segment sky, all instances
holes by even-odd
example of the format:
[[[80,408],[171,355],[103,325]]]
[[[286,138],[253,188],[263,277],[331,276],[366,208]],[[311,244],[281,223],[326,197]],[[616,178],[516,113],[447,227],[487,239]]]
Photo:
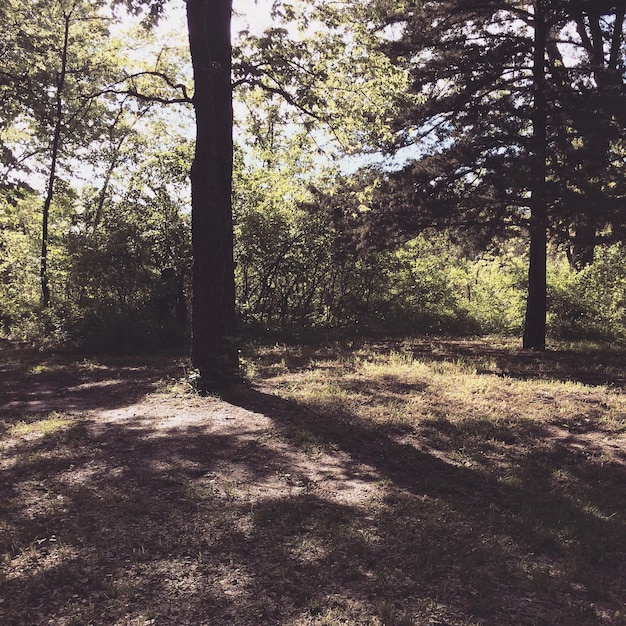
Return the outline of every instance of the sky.
[[[274,0],[233,0],[233,8],[232,29],[234,34],[241,30],[248,29],[254,32],[261,31],[269,26],[271,22],[271,8]],[[163,28],[168,29],[175,29],[186,28],[185,23],[185,0],[177,0],[168,4],[166,10],[166,18]]]
[[[272,0],[233,0],[233,32],[235,33],[239,30],[249,27],[251,31],[258,31],[268,27],[271,22],[271,12]]]

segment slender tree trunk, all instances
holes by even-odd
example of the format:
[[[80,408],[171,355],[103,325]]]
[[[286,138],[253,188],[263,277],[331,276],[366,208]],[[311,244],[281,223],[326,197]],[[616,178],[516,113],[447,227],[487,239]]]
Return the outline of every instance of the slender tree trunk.
[[[42,231],[40,265],[41,302],[43,307],[47,308],[50,304],[50,292],[48,268],[49,215],[54,193],[57,165],[60,148],[63,117],[63,94],[67,72],[67,59],[69,43],[69,37],[71,14],[64,14],[64,39],[61,54],[61,67],[56,79],[55,110],[55,122],[51,152],[51,162],[42,214]]]
[[[546,191],[547,159],[547,111],[545,91],[545,60],[547,33],[544,9],[544,0],[534,0],[534,49],[533,72],[533,111],[532,115],[533,133],[530,233],[529,271],[528,278],[528,294],[524,328],[523,345],[524,349],[545,350],[547,301],[546,294],[547,244],[547,195]]]
[[[113,122],[109,128],[109,142],[111,149],[111,156],[105,174],[103,184],[98,195],[95,214],[92,226],[92,236],[96,233],[102,221],[104,214],[104,208],[112,178],[115,171],[121,158],[121,152],[123,144],[130,135],[134,126],[150,109],[150,105],[146,106],[136,114],[136,117],[131,126],[115,141],[115,132],[118,125],[121,122],[124,111],[124,106],[126,99],[124,99],[121,104],[118,112]]]
[[[200,374],[201,388],[220,387],[236,378],[238,373],[238,355],[235,340],[235,285],[234,276],[232,204],[231,196],[233,147],[232,130],[233,121],[231,75],[231,37],[230,32],[232,0],[187,0],[187,13],[190,45],[195,84],[194,103],[197,130],[195,155],[191,173],[192,201],[193,302],[192,315],[192,362]]]

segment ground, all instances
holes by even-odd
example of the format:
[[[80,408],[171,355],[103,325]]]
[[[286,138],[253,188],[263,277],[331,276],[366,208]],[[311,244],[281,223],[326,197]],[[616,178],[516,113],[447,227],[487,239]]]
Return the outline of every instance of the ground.
[[[49,351],[4,341],[0,345],[0,625],[199,625],[618,624],[626,623],[626,352],[616,348],[558,346],[542,355],[520,351],[514,339],[447,340],[429,339],[246,347],[242,357],[250,381],[221,398],[195,395],[186,359],[173,356],[97,357]]]

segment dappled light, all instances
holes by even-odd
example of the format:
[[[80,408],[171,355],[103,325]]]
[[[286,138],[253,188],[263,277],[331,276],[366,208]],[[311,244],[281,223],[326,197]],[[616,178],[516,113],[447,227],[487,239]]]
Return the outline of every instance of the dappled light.
[[[525,367],[525,355],[506,344],[496,348],[487,342],[438,340],[437,349],[420,340],[319,348],[296,346],[259,347],[245,356],[259,367],[249,386],[233,389],[225,398],[196,396],[184,382],[182,365],[169,358],[138,368],[129,361],[85,364],[62,355],[40,355],[41,373],[57,405],[52,414],[30,404],[33,354],[3,346],[4,377],[12,381],[10,398],[0,406],[2,425],[2,570],[4,597],[0,610],[4,623],[107,624],[221,624],[618,623],[623,606],[626,456],[625,403],[619,387],[574,381],[585,369],[585,356],[574,351],[540,356],[544,365],[533,378]],[[112,396],[106,380],[122,380],[132,375],[126,396]],[[272,371],[272,362],[282,363],[280,376]],[[88,404],[81,395],[93,383]]]
[[[0,626],[507,626],[624,624],[626,619],[626,13],[623,3],[562,0],[341,0],[0,0]]]

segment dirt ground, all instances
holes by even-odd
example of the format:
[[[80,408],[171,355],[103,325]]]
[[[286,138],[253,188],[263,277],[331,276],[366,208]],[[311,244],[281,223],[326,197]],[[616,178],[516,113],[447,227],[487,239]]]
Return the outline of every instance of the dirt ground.
[[[252,351],[246,357],[254,368],[251,383],[222,398],[196,396],[187,384],[187,360],[170,356],[99,358],[48,352],[4,341],[0,345],[0,624],[11,626],[121,625],[372,624],[626,624],[626,416],[623,403],[624,367],[621,351],[595,362],[581,355],[536,357],[472,342],[415,343],[411,354],[432,369],[385,372],[361,367],[353,349]],[[448,369],[468,386],[463,396],[481,399],[462,420],[454,419],[454,381],[435,397],[436,385]],[[420,421],[410,422],[402,413],[424,402]],[[487,420],[496,411],[525,417]],[[480,389],[505,382],[496,395]],[[389,344],[367,354],[390,354]]]

